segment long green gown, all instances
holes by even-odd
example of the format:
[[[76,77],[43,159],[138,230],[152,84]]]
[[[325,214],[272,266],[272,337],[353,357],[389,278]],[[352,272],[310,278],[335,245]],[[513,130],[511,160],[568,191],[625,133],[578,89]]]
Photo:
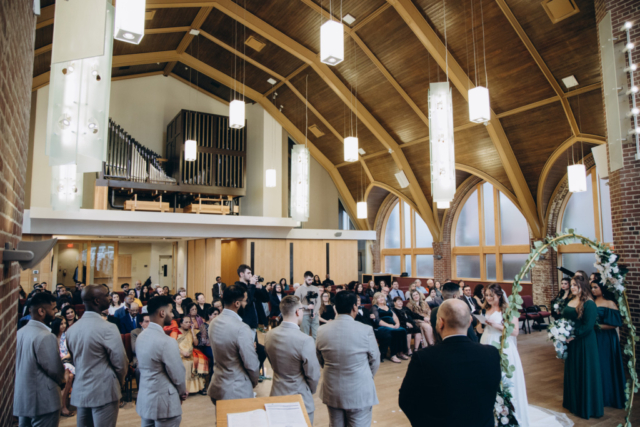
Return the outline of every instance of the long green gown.
[[[596,335],[601,365],[601,371],[602,377],[604,406],[621,409],[625,407],[625,385],[626,381],[625,377],[624,366],[619,338],[616,329],[596,329]],[[619,311],[604,307],[597,307],[598,323],[618,327],[622,326],[622,320]]]
[[[564,308],[562,317],[575,322],[575,339],[568,344],[568,356],[565,361],[563,406],[574,414],[585,419],[602,417],[604,410],[602,382],[600,363],[597,341],[594,329],[597,317],[597,306],[591,299],[584,303],[583,316],[578,320],[578,314],[575,308],[568,306]]]

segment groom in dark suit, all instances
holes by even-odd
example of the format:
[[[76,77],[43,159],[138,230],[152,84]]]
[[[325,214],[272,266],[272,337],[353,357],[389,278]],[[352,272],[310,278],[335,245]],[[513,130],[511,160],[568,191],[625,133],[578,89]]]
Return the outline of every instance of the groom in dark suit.
[[[399,394],[399,404],[413,426],[474,427],[494,427],[493,410],[501,376],[500,359],[499,353],[496,347],[474,343],[466,336],[470,323],[469,309],[464,302],[456,299],[448,299],[440,306],[437,315],[436,330],[444,340],[440,345],[429,347],[415,353],[411,360]],[[459,400],[461,389],[465,395],[465,406],[461,409]],[[428,401],[433,410],[424,410],[424,403]]]

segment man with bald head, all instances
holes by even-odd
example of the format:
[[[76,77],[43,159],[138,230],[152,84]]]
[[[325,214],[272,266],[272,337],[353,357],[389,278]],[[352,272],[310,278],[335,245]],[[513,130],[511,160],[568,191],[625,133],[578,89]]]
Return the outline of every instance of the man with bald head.
[[[471,320],[468,307],[463,301],[456,299],[448,299],[439,307],[435,328],[444,341],[440,344],[423,349],[414,353],[401,387],[399,397],[399,404],[413,426],[482,427],[494,427],[493,409],[501,377],[500,358],[497,347],[475,343],[466,336]],[[465,403],[461,407],[460,396],[461,390],[465,395]],[[429,402],[429,409],[424,409],[425,402]]]
[[[120,334],[116,326],[102,318],[101,313],[109,307],[111,300],[108,287],[104,285],[91,285],[83,288],[82,295],[85,311],[81,319],[66,331],[67,346],[76,370],[70,404],[77,407],[77,427],[116,427],[121,390],[128,368],[128,362]]]

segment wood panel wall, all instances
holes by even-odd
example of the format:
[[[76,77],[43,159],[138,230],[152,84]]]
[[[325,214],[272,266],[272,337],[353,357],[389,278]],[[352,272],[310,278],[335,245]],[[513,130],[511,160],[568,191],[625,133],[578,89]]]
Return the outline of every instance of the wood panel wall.
[[[253,239],[247,241],[245,259],[247,264],[251,265],[251,245],[254,244],[254,273],[262,276],[268,281],[278,281],[284,277],[289,283],[289,247],[287,241],[283,239]]]
[[[325,244],[329,243],[330,250],[329,271],[332,280],[337,284],[344,284],[354,280],[358,280],[358,241],[342,241],[334,240],[332,241],[324,241]],[[324,276],[320,276],[324,281]]]
[[[212,238],[210,239],[201,239],[189,241],[187,248],[187,295],[194,299],[196,293],[204,293],[208,301],[211,299],[211,287],[215,281],[215,277],[221,275],[221,263],[222,259],[221,250],[221,240]]]
[[[246,253],[246,239],[235,239],[231,240],[226,240],[221,242],[222,262],[221,275],[222,281],[228,285],[232,284],[238,279],[237,272],[237,268],[240,264],[249,262],[245,259]]]

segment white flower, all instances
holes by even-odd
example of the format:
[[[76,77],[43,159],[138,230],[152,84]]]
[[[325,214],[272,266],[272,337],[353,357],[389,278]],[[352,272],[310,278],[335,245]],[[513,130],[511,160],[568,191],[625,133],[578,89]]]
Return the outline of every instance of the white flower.
[[[506,417],[502,417],[501,420],[500,420],[503,425],[507,425],[509,421],[510,420]]]
[[[558,340],[562,342],[565,342],[566,341],[566,337],[563,335],[561,335],[557,337]]]
[[[505,416],[509,415],[509,411],[507,407],[503,407],[503,410],[501,411],[501,415]]]
[[[564,335],[566,332],[566,328],[565,330],[564,326],[561,326],[558,330],[559,334],[560,334]]]
[[[618,258],[617,255],[613,254],[609,257],[609,262],[611,263],[616,262],[617,258]]]
[[[572,330],[572,326],[571,325],[568,325],[564,328],[568,331],[571,331]]]
[[[501,405],[505,404],[504,403],[504,401],[502,397],[501,396],[497,396],[496,398],[496,402]]]
[[[620,292],[623,292],[625,288],[623,288],[625,287],[619,284],[617,284],[616,286],[615,284],[615,289]]]
[[[611,270],[614,274],[616,274],[620,271],[619,270],[618,266],[614,266]]]
[[[502,410],[502,406],[496,403],[494,407],[495,412],[498,414],[500,414]]]
[[[555,326],[550,329],[550,333],[554,335],[555,336],[557,336],[558,332],[558,330]]]

